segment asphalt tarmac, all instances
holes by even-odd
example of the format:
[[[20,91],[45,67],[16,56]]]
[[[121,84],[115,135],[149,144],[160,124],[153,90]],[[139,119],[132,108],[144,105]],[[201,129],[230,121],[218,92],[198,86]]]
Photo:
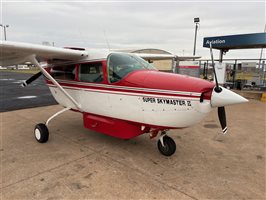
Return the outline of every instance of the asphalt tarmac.
[[[26,87],[21,87],[20,84],[25,80],[26,80],[34,74],[27,74],[11,72],[5,72],[1,71],[0,74],[0,112],[3,112],[15,110],[28,108],[32,108],[40,106],[55,105],[57,103],[51,94],[49,89],[45,83],[43,76],[40,77],[36,80]]]
[[[213,199],[235,200],[251,199],[262,200],[266,198],[265,183],[266,178],[265,169],[265,115],[266,103],[251,99],[248,103],[231,106],[226,106],[226,110],[228,126],[228,134],[216,136],[221,131],[216,108],[200,123],[190,128],[169,131],[169,136],[173,138],[177,145],[177,151],[172,157],[166,157],[160,154],[157,149],[157,138],[150,140],[148,134],[145,134],[127,141],[118,139],[83,128],[82,114],[76,112],[68,111],[58,116],[49,123],[50,136],[48,143],[40,144],[35,140],[33,132],[34,127],[37,123],[44,122],[54,113],[63,108],[59,105],[47,106],[0,113],[0,200],[37,199],[118,199],[167,199],[180,200]]]
[[[266,199],[265,182],[266,178],[265,169],[265,118],[266,104],[252,99],[249,103],[226,107],[227,119],[229,131],[227,135],[217,135],[221,130],[217,115],[217,110],[213,110],[207,118],[195,126],[186,129],[169,131],[169,135],[174,139],[177,145],[177,152],[171,157],[164,157],[157,151],[157,139],[150,140],[148,135],[142,135],[127,141],[121,140],[88,130],[83,127],[82,114],[69,111],[53,119],[49,124],[50,139],[46,144],[39,144],[34,138],[33,131],[35,124],[45,122],[51,115],[60,110],[63,106],[57,105],[51,94],[42,77],[25,88],[20,87],[21,82],[32,75],[24,74],[0,72],[0,199],[119,199],[257,199]],[[47,105],[53,106],[40,107]]]

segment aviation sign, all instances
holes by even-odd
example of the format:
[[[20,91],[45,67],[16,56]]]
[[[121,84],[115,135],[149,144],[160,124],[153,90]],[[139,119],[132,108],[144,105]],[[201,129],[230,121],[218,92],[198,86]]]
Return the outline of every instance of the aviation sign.
[[[205,37],[203,41],[203,47],[207,47],[208,48],[210,47],[210,43],[212,43],[212,47],[215,49],[237,49],[256,48],[265,48],[266,46],[266,33],[253,33],[255,34],[251,34],[231,35],[225,36],[209,37]]]

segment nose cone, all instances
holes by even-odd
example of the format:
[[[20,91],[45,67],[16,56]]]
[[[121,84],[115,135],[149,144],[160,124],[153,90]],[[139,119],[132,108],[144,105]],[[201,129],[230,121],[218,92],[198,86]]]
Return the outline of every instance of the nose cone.
[[[211,106],[214,107],[222,107],[222,106],[235,104],[248,102],[248,100],[241,96],[225,88],[220,86],[222,89],[222,91],[221,92],[217,92],[213,89],[212,95],[211,98]]]

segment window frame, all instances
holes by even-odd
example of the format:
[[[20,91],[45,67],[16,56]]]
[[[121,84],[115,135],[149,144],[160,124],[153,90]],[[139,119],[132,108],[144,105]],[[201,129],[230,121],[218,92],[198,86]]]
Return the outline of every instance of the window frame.
[[[153,66],[151,65],[152,68],[144,68],[146,67],[142,68],[144,69],[134,70],[128,73],[120,79],[114,82],[111,82],[110,77],[110,73],[109,75],[110,69],[109,71],[110,65],[109,66],[110,58],[110,57],[115,54],[120,55],[126,55],[131,56],[126,53],[120,53],[114,52],[116,53],[111,53],[107,56],[106,63],[106,68],[107,82],[110,84],[114,84],[118,83],[124,79],[129,74],[135,71],[144,70],[158,70]],[[144,58],[143,60],[146,62],[150,65]],[[139,56],[134,55],[137,57]],[[141,59],[143,58],[139,57]],[[133,54],[132,56],[134,56]]]
[[[78,71],[77,72],[78,68],[77,64],[63,64],[61,65],[55,65],[50,68],[49,73],[55,80],[71,81],[77,81],[78,73],[77,75]],[[74,66],[75,74],[74,79],[67,79],[63,78],[65,79],[54,77],[53,74],[52,70],[54,70],[54,68],[59,67],[65,67],[67,68],[69,66]],[[65,77],[66,72],[64,75]]]

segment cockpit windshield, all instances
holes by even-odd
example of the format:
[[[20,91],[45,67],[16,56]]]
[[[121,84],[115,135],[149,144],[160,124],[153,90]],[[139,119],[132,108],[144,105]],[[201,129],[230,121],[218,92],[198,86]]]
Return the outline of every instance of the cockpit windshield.
[[[156,70],[156,68],[141,58],[135,55],[131,54],[115,53],[113,53],[108,56],[107,61],[107,65],[109,81],[112,83],[116,82],[122,79],[128,74],[133,71],[140,70]]]

